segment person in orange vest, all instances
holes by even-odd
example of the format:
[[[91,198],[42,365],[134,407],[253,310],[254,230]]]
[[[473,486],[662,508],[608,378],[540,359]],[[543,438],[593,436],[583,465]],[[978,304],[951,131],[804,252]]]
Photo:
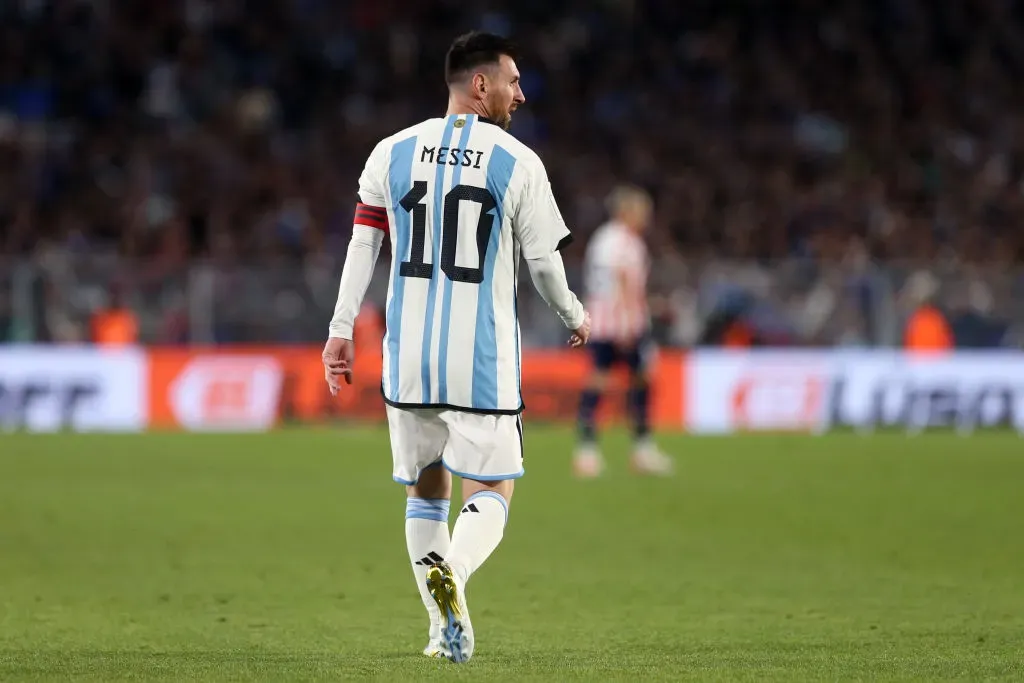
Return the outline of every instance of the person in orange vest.
[[[726,348],[739,349],[748,349],[753,345],[754,339],[753,333],[749,325],[743,320],[738,318],[729,324],[722,336],[721,345]]]
[[[705,325],[698,343],[699,346],[712,346],[737,349],[748,349],[757,343],[755,331],[745,318],[749,307],[746,295],[733,295],[724,300],[716,307],[705,321]]]
[[[955,345],[952,329],[945,315],[935,304],[935,296],[938,290],[938,284],[934,277],[927,273],[916,273],[907,283],[906,295],[914,309],[908,320],[904,332],[904,346],[908,352],[919,354],[933,354],[951,351]]]
[[[123,305],[120,289],[111,288],[109,305],[98,309],[94,313],[91,320],[92,339],[95,344],[103,346],[123,346],[135,344],[138,340],[138,323],[135,315],[128,306]]]

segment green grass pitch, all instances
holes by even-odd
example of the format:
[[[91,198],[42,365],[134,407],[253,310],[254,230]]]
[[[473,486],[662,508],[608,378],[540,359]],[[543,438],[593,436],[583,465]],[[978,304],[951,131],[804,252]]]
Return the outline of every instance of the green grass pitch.
[[[665,437],[661,443],[678,458],[679,474],[670,480],[639,479],[626,472],[624,434],[611,435],[605,444],[611,467],[604,479],[580,483],[568,474],[569,431],[527,427],[526,477],[519,483],[504,543],[469,584],[478,650],[465,666],[422,658],[427,626],[404,548],[404,489],[391,481],[387,433],[364,427],[287,430],[266,435],[39,436],[0,434],[0,680],[395,680],[975,680],[1024,678],[1024,441],[1014,435],[838,435],[822,437]]]

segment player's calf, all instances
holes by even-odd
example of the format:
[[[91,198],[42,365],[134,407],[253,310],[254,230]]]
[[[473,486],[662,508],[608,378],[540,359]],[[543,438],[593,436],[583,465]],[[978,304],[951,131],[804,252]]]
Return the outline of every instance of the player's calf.
[[[451,476],[439,463],[423,470],[418,481],[414,485],[407,486],[406,521],[405,525],[407,548],[418,590],[429,619],[428,643],[423,653],[428,656],[435,656],[440,653],[441,627],[441,616],[436,605],[425,584],[426,574],[431,566],[444,561],[449,553],[450,539],[448,522],[450,505]]]
[[[590,478],[598,476],[604,469],[603,460],[597,444],[597,433],[596,416],[607,381],[607,374],[599,370],[592,374],[587,386],[581,394],[577,419],[578,441],[573,458],[573,470],[577,477]]]
[[[607,373],[602,371],[595,371],[590,378],[580,397],[577,422],[578,430],[578,438],[580,445],[596,445],[597,435],[596,416],[607,381]]]
[[[640,474],[665,475],[671,474],[674,469],[672,460],[660,450],[650,437],[649,415],[650,387],[647,378],[642,375],[635,375],[632,381],[628,397],[628,406],[633,426],[633,436],[634,440],[631,464],[632,470]]]
[[[463,483],[464,502],[453,530],[448,562],[464,585],[469,578],[486,560],[500,544],[509,513],[509,503],[515,481],[482,482],[466,479]]]
[[[650,435],[649,416],[650,392],[649,382],[645,376],[637,376],[632,379],[627,397],[628,409],[633,428],[633,434],[634,442],[638,444],[648,440]]]

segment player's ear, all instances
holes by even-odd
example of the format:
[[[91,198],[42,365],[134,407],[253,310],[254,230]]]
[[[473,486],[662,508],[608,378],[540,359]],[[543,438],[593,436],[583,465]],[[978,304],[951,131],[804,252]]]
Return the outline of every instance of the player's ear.
[[[486,78],[485,74],[481,72],[478,72],[474,74],[472,81],[472,86],[474,93],[482,96],[486,94]]]

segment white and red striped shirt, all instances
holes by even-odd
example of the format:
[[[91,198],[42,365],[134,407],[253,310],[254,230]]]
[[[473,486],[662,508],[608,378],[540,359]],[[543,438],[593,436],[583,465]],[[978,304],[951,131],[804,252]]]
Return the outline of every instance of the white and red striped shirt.
[[[585,257],[586,308],[591,314],[591,338],[597,341],[634,342],[648,331],[649,315],[646,292],[649,269],[649,260],[646,245],[641,237],[622,223],[612,221],[601,226],[590,240]]]

